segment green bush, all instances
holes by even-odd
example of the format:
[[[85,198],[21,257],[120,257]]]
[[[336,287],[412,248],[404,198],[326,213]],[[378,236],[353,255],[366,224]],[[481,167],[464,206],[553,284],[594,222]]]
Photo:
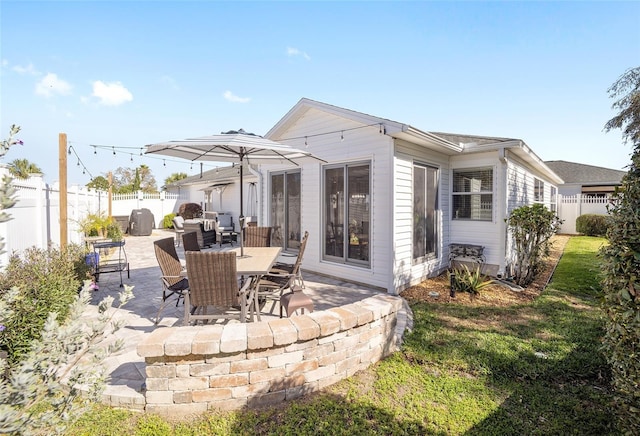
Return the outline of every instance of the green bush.
[[[535,204],[531,206],[524,206],[514,209],[506,221],[508,225],[513,242],[513,251],[515,255],[514,268],[514,278],[516,283],[521,286],[525,286],[532,282],[538,273],[541,266],[543,257],[548,253],[551,238],[556,232],[562,222],[558,216],[541,204]]]
[[[202,207],[196,203],[184,203],[179,206],[178,214],[185,219],[189,219],[198,218],[202,217],[203,213]]]
[[[493,283],[493,280],[487,279],[484,275],[480,273],[480,267],[476,267],[472,272],[464,263],[461,267],[455,268],[452,273],[452,283],[453,287],[456,292],[464,292],[469,293],[472,297],[478,295],[481,290],[487,286]]]
[[[173,228],[173,218],[175,218],[176,214],[172,213],[165,215],[162,221],[162,227],[166,229],[170,229]]]
[[[46,250],[35,248],[26,249],[22,256],[15,254],[11,257],[4,273],[0,275],[0,293],[4,293],[9,289],[16,286],[19,290],[18,296],[12,304],[12,314],[4,323],[5,329],[2,333],[2,342],[9,354],[11,361],[17,361],[28,352],[34,339],[38,339],[48,316],[52,312],[58,313],[58,319],[62,321],[66,319],[70,305],[77,296],[82,281],[89,278],[89,268],[85,262],[86,249],[73,243],[64,250],[52,248]]]
[[[576,220],[576,230],[577,232],[587,236],[605,236],[609,225],[610,219],[607,215],[595,214],[586,214],[579,216]]]

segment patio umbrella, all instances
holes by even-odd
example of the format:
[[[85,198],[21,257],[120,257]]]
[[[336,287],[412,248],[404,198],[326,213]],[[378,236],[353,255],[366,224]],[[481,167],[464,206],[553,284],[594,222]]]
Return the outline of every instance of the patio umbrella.
[[[241,129],[237,131],[230,131],[215,135],[164,142],[146,145],[145,154],[159,154],[194,161],[232,162],[239,163],[240,190],[240,226],[241,256],[244,256],[244,249],[242,237],[242,229],[244,225],[243,196],[243,164],[281,164],[290,163],[297,166],[301,163],[312,161],[325,163],[327,162],[312,155],[311,153],[252,134]]]

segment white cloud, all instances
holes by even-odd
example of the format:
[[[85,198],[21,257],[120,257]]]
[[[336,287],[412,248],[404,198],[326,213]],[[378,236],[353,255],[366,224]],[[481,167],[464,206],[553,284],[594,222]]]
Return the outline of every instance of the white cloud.
[[[311,59],[309,55],[307,53],[296,48],[291,47],[287,47],[287,55],[291,57],[294,56],[302,56],[304,59],[309,60]]]
[[[47,73],[41,80],[36,83],[35,93],[46,98],[51,97],[56,94],[61,95],[68,95],[71,91],[72,87],[69,83],[62,79],[58,78],[56,74],[52,73]]]
[[[240,97],[235,95],[230,91],[225,91],[223,95],[225,99],[231,102],[242,103],[246,103],[250,101],[251,99],[247,97]]]
[[[133,100],[133,97],[130,91],[119,82],[106,83],[98,80],[93,82],[93,91],[92,96],[98,98],[101,104],[108,106],[116,106]]]
[[[42,74],[36,70],[35,70],[34,66],[31,63],[26,66],[16,65],[12,67],[12,70],[20,74],[23,74],[35,76]]]

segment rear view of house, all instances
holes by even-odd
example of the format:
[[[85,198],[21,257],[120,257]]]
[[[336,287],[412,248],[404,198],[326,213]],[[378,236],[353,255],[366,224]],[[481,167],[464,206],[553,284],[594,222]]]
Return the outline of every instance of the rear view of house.
[[[442,271],[449,265],[450,244],[472,244],[484,247],[485,271],[494,275],[507,273],[512,258],[505,219],[513,208],[540,202],[553,210],[556,206],[557,186],[563,181],[520,139],[463,135],[423,131],[409,125],[303,98],[266,134],[269,139],[309,151],[328,162],[324,164],[307,164],[301,167],[260,167],[259,220],[270,226],[277,222],[286,239],[297,240],[300,229],[308,230],[310,234],[304,265],[305,269],[382,288],[393,294]]]

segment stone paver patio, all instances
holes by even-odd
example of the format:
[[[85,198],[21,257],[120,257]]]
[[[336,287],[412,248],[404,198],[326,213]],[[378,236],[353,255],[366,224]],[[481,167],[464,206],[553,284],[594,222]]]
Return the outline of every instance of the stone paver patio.
[[[181,302],[177,308],[172,299],[162,312],[158,326],[154,322],[161,300],[160,270],[155,257],[153,241],[174,235],[172,231],[154,230],[151,236],[127,236],[125,248],[130,266],[130,280],[123,274],[123,283],[134,286],[135,298],[117,312],[116,317],[123,321],[123,327],[114,335],[124,341],[124,350],[105,359],[104,364],[110,377],[104,399],[107,403],[137,409],[144,408],[145,401],[142,389],[145,378],[145,360],[137,354],[136,346],[155,329],[182,325],[184,307]],[[304,273],[305,291],[313,300],[316,311],[323,310],[352,303],[383,292],[377,289],[350,283],[306,272]],[[93,293],[92,300],[86,316],[91,318],[97,314],[97,303],[110,294],[117,300],[117,295],[120,290],[120,277],[118,273],[101,274],[99,281],[99,289]],[[269,301],[261,312],[263,321],[276,318],[279,313],[279,303]],[[410,322],[410,311],[405,303],[398,320],[397,331],[399,338]],[[292,263],[296,257],[283,255],[280,260]],[[184,258],[183,248],[177,247],[179,257]],[[227,245],[222,250],[228,250],[232,248]]]

